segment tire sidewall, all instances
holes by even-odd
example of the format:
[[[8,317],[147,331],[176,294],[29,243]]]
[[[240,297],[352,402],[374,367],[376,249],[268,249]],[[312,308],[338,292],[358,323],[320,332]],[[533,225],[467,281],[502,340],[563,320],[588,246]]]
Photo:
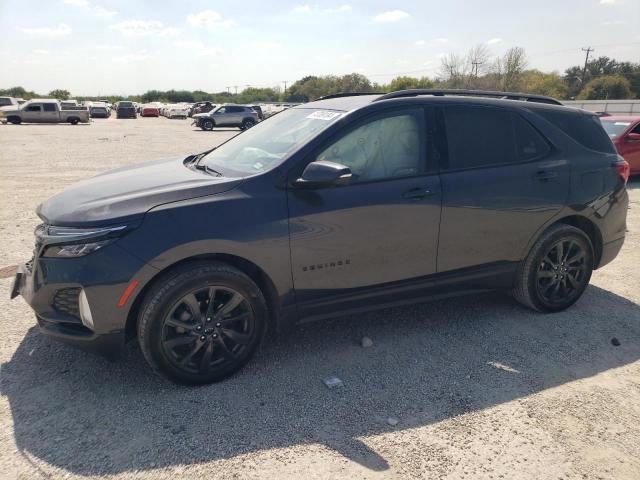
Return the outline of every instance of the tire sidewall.
[[[563,310],[575,303],[581,297],[589,283],[595,262],[593,246],[588,236],[575,227],[568,226],[554,232],[537,245],[530,263],[530,267],[527,273],[527,286],[529,297],[537,310],[544,312],[555,312]],[[569,238],[580,243],[585,250],[587,258],[585,260],[587,268],[586,275],[586,280],[575,297],[564,302],[555,304],[551,304],[542,298],[538,292],[537,283],[537,273],[539,266],[550,247],[562,239],[567,239]]]
[[[139,327],[139,339],[143,353],[153,368],[169,379],[175,382],[190,385],[206,384],[218,381],[228,377],[243,367],[251,358],[259,346],[266,332],[267,318],[266,303],[258,287],[246,276],[232,272],[209,270],[205,267],[200,267],[173,277],[150,294],[142,309]],[[207,285],[227,286],[235,290],[247,299],[254,318],[256,332],[253,338],[237,361],[213,372],[205,377],[180,370],[171,363],[161,343],[164,319],[169,313],[171,308],[184,296],[190,292],[199,288],[206,288]]]
[[[205,120],[202,125],[203,130],[209,131],[213,129],[215,126],[215,124],[213,120],[208,120]]]

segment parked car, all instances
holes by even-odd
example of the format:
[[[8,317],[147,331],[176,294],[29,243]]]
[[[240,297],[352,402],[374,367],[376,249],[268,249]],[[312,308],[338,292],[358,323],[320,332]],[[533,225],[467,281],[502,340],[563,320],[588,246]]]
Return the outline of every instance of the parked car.
[[[259,122],[258,114],[251,107],[239,105],[225,104],[215,109],[208,113],[194,114],[192,125],[195,125],[203,130],[211,130],[217,127],[237,127],[243,130],[250,128]]]
[[[600,120],[605,130],[611,138],[618,153],[629,163],[631,175],[640,175],[640,116],[616,116],[610,115],[605,117],[600,117]]]
[[[257,105],[249,105],[249,107],[253,109],[258,115],[259,120],[263,120],[264,119],[264,115],[261,106]]]
[[[188,115],[188,108],[186,105],[178,104],[168,105],[165,111],[165,116],[170,119],[177,118],[186,119]]]
[[[208,113],[218,106],[211,102],[205,101],[207,102],[198,102],[193,105],[188,112],[188,116],[191,117],[195,114],[200,113]]]
[[[133,119],[137,118],[136,108],[133,102],[127,101],[121,101],[116,103],[116,118],[120,119],[121,118],[133,118]]]
[[[521,303],[539,312],[558,312],[580,299],[593,272],[617,256],[625,237],[628,197],[625,185],[627,168],[594,114],[556,105],[549,97],[499,92],[508,99],[487,98],[480,91],[412,90],[379,95],[334,96],[286,110],[211,150],[184,158],[130,165],[82,182],[42,203],[36,211],[43,222],[36,230],[35,257],[18,269],[10,297],[21,294],[34,310],[41,332],[63,341],[111,355],[121,349],[126,339],[136,337],[150,367],[173,381],[189,384],[215,382],[232,374],[248,363],[269,328],[281,332],[300,322],[418,301],[428,296],[494,289],[511,293]]]
[[[12,107],[2,107],[2,114],[6,119],[7,122],[15,124],[26,123],[69,123],[73,124],[89,122],[89,112],[87,108],[83,107],[76,107],[72,109],[66,108],[62,108],[59,100],[45,99],[34,99],[28,101],[16,108]]]
[[[68,100],[62,100],[61,99],[60,104],[63,109],[72,109],[78,107],[79,107],[78,101],[74,99],[70,99]]]
[[[3,96],[4,97],[0,97],[0,107],[8,107],[6,106],[12,107],[10,106],[16,107],[20,104],[19,103],[17,99],[13,97]]]
[[[156,106],[152,105],[145,105],[141,107],[141,116],[144,117],[159,117],[160,115],[159,110]]]
[[[109,108],[105,104],[101,104],[97,103],[92,103],[89,107],[89,111],[91,118],[109,118],[111,113]]]

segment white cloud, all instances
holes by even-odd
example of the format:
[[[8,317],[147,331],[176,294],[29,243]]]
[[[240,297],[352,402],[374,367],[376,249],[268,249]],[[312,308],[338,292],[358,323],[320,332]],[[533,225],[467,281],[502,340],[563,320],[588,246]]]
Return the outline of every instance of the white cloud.
[[[198,57],[208,56],[219,55],[223,53],[222,49],[215,47],[207,46],[201,42],[191,41],[182,41],[176,43],[177,47],[186,48],[190,50],[189,52],[185,52],[185,54],[192,54]]]
[[[64,0],[63,4],[73,5],[71,6],[79,7],[84,9],[88,9],[89,7],[89,1],[87,0]]]
[[[616,3],[616,0],[600,0],[599,4],[600,3],[602,5],[612,5]]]
[[[495,45],[503,42],[503,39],[498,37],[490,39],[486,42],[488,46],[489,45]]]
[[[218,26],[229,27],[233,26],[235,24],[235,20],[231,19],[224,19],[222,15],[213,10],[205,10],[196,14],[190,14],[187,16],[187,20],[190,25],[196,28],[210,28]]]
[[[72,31],[70,25],[60,23],[56,28],[48,27],[20,28],[19,29],[21,32],[30,35],[51,37],[69,35]]]
[[[377,15],[372,20],[377,23],[386,23],[395,22],[409,17],[409,14],[404,11],[400,10],[392,10],[394,11],[389,11],[381,13]]]
[[[161,21],[153,20],[127,20],[110,26],[110,28],[119,31],[122,35],[129,36],[148,36],[171,37],[176,36],[179,32],[178,28],[165,26]]]
[[[426,45],[427,42],[424,40],[419,40],[415,42],[415,45],[418,46],[422,46]]]
[[[340,13],[344,13],[352,10],[352,7],[348,4],[343,4],[339,6],[335,7],[330,7],[322,9],[317,6],[312,6],[308,4],[301,4],[296,6],[291,10],[295,13],[325,13],[329,14]]]
[[[296,5],[293,9],[294,12],[299,13],[305,13],[310,12],[312,11],[312,7],[308,4],[304,4],[300,5]]]
[[[605,26],[622,25],[624,25],[628,23],[624,20],[612,20],[610,21],[606,21],[601,23],[601,25]]]
[[[35,49],[31,51],[33,52],[32,53],[36,55],[48,55],[49,53],[49,51],[45,49]]]
[[[99,17],[110,17],[114,16],[119,12],[109,10],[99,5],[95,5],[94,10],[95,14]]]

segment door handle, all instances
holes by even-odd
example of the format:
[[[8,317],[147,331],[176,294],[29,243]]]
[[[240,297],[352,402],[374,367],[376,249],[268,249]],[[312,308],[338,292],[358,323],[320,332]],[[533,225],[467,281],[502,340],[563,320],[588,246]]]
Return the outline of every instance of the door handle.
[[[534,176],[537,180],[544,181],[554,178],[558,177],[558,173],[554,171],[541,170],[541,171],[536,172]]]
[[[406,199],[411,199],[418,200],[423,199],[429,196],[433,195],[434,192],[426,188],[415,188],[407,191],[403,193],[402,197]]]

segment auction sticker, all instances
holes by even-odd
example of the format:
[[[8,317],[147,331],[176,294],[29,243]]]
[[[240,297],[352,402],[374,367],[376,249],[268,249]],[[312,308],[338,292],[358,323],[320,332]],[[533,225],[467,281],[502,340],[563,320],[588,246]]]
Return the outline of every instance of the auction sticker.
[[[338,117],[343,113],[339,112],[336,112],[324,110],[320,110],[312,113],[305,118],[311,119],[326,120],[324,121],[332,120]]]

